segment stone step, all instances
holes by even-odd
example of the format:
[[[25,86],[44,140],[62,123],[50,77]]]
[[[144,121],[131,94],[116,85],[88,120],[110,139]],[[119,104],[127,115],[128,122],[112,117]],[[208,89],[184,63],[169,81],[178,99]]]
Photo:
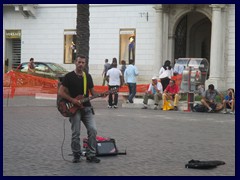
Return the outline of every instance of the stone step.
[[[143,99],[141,98],[134,98],[134,103],[126,103],[126,100],[124,100],[123,104],[122,102],[122,107],[125,108],[130,108],[141,109],[143,106]],[[188,111],[188,105],[187,101],[179,101],[179,103],[178,107],[179,111]],[[148,109],[154,109],[154,100],[150,99],[148,101]],[[159,109],[160,109],[162,105],[162,99],[159,104],[158,110]],[[195,101],[194,104],[199,103],[201,103]]]

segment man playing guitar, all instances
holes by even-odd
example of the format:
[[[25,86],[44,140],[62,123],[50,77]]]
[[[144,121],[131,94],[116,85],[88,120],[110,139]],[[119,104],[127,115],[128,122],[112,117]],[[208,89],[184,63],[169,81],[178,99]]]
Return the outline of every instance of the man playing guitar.
[[[77,163],[80,162],[81,149],[80,142],[80,138],[81,120],[85,126],[87,130],[88,138],[88,147],[86,153],[86,157],[88,162],[100,163],[100,159],[96,158],[96,138],[97,130],[95,121],[93,118],[92,109],[90,101],[88,101],[81,103],[76,97],[80,95],[85,97],[89,97],[89,90],[92,96],[96,96],[98,94],[94,90],[94,86],[92,78],[90,74],[84,72],[84,68],[86,63],[86,57],[82,56],[78,56],[75,61],[75,66],[76,66],[75,70],[66,74],[59,88],[58,95],[63,98],[70,102],[75,106],[81,107],[74,115],[70,117],[71,127],[72,132],[71,147],[73,154],[73,163]]]

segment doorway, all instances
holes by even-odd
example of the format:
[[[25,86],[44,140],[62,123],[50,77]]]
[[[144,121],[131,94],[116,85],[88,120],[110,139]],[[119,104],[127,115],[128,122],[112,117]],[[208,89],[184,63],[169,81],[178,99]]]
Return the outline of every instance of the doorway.
[[[6,41],[5,48],[5,71],[9,71],[9,70],[17,68],[18,66],[21,62],[21,31],[19,30],[6,30],[5,39],[6,37],[5,43]]]
[[[206,58],[210,65],[210,56],[211,34],[211,22],[204,14],[197,12],[191,12],[186,14],[179,20],[175,30],[175,42],[174,59],[186,57],[197,58]]]

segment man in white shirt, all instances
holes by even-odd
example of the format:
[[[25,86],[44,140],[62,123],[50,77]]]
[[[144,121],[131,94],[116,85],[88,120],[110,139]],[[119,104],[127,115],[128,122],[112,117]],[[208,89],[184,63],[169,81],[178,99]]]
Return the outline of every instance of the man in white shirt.
[[[155,105],[154,110],[157,110],[159,103],[161,96],[162,98],[163,89],[162,85],[159,81],[158,83],[158,77],[153,77],[152,79],[152,83],[150,83],[149,87],[144,96],[144,97],[143,103],[144,105],[142,109],[147,109],[147,105],[148,101],[149,98],[154,99],[155,104],[153,105]]]
[[[122,86],[123,83],[123,79],[121,71],[118,69],[117,68],[117,59],[115,58],[114,57],[112,63],[112,67],[111,69],[107,71],[107,79],[109,87],[109,90],[114,88],[118,88]],[[118,102],[118,92],[115,92],[114,95],[114,101],[112,95],[112,93],[109,94],[108,103],[108,108],[110,108],[114,107],[115,109],[119,107],[117,106]]]

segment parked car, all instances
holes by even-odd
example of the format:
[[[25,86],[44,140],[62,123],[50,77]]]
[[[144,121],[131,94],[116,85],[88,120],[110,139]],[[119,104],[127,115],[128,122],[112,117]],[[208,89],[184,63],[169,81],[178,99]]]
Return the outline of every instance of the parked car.
[[[39,76],[47,78],[58,79],[62,78],[68,71],[60,65],[56,63],[48,62],[34,62],[35,66],[35,72],[32,74]],[[23,62],[18,66],[16,70],[21,72],[26,73],[28,72],[28,62]]]

